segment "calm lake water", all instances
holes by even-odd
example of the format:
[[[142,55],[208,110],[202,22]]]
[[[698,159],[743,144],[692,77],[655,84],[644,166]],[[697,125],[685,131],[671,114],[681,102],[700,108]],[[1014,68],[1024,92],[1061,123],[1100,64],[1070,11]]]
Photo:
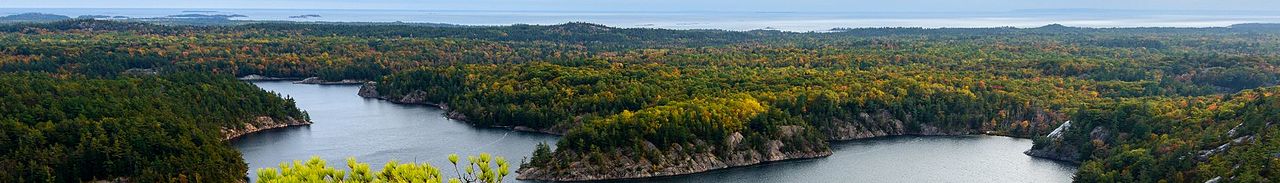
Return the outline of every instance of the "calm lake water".
[[[571,22],[588,22],[617,27],[640,28],[746,30],[767,29],[802,32],[809,31],[825,31],[835,28],[884,27],[923,27],[927,28],[950,27],[1036,27],[1056,23],[1069,26],[1088,27],[1218,27],[1241,23],[1280,23],[1280,11],[1154,11],[1114,10],[1023,10],[1004,12],[959,12],[951,13],[891,12],[650,12],[570,11],[480,11],[458,10],[318,10],[296,9],[123,9],[101,8],[96,9],[38,8],[0,8],[0,16],[31,12],[51,13],[74,17],[82,15],[96,15],[125,16],[137,18],[161,17],[180,14],[246,15],[236,20],[277,20],[319,22],[392,22],[443,23],[467,25],[556,24]],[[300,15],[321,15],[313,18],[289,18]]]
[[[322,156],[333,166],[345,167],[344,158],[353,157],[371,164],[376,170],[389,160],[426,162],[439,166],[447,165],[447,155],[453,153],[462,155],[486,152],[505,157],[513,163],[518,163],[522,157],[530,155],[536,144],[542,142],[555,144],[557,136],[512,131],[503,129],[478,128],[444,118],[439,109],[422,106],[397,104],[356,96],[358,86],[297,85],[286,82],[255,82],[259,87],[294,98],[299,108],[307,111],[315,123],[308,127],[295,127],[252,134],[233,141],[233,145],[241,151],[251,170],[266,167],[274,167],[281,162],[306,159],[312,156]],[[780,162],[757,166],[735,168],[692,175],[616,182],[896,182],[1069,182],[1075,170],[1073,166],[1053,161],[1032,158],[1020,153],[1031,147],[1031,140],[988,136],[969,136],[965,137],[896,137],[831,143],[835,154],[826,158]],[[506,182],[519,182],[512,175]]]
[[[385,162],[392,160],[403,162],[427,162],[441,169],[449,164],[447,156],[453,152],[462,156],[475,155],[483,152],[505,157],[514,165],[518,165],[522,157],[529,156],[540,142],[555,144],[558,136],[489,128],[477,128],[445,118],[438,108],[415,105],[401,105],[374,99],[367,99],[357,96],[358,86],[302,85],[285,82],[257,82],[258,87],[294,98],[299,108],[308,112],[315,124],[305,127],[294,127],[274,130],[248,135],[233,141],[233,146],[241,151],[250,168],[251,178],[257,179],[251,172],[259,168],[275,167],[282,162],[307,159],[312,156],[319,156],[327,160],[330,165],[346,168],[345,159],[350,156],[371,164],[371,168],[380,169]]]

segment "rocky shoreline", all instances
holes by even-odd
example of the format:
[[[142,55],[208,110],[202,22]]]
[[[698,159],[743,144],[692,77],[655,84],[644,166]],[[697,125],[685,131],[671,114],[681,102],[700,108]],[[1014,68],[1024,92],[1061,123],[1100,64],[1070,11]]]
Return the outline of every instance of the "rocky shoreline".
[[[638,157],[640,154],[615,154],[607,160],[593,162],[584,158],[567,163],[567,167],[561,167],[557,169],[521,166],[517,179],[524,180],[563,181],[589,181],[648,178],[694,174],[723,169],[758,165],[773,162],[820,158],[830,156],[833,152],[828,149],[809,151],[781,152],[781,148],[787,145],[778,140],[771,140],[766,145],[766,149],[761,151],[751,150],[737,150],[725,157],[718,156],[709,152],[690,153],[677,146],[675,150],[662,152],[665,162],[651,162],[645,159],[635,160],[625,157]],[[894,120],[889,125],[893,127],[887,130],[867,130],[870,128],[861,128],[849,127],[837,134],[829,134],[829,141],[849,141],[898,136],[957,136],[983,134],[973,130],[960,130],[948,131],[935,127],[923,125],[911,131],[900,121]],[[652,145],[647,145],[646,151],[654,150]],[[625,150],[615,150],[615,152],[628,152]],[[738,143],[730,140],[732,145]],[[732,137],[728,139],[738,139]]]
[[[321,79],[318,77],[309,77],[302,80],[293,82],[295,84],[307,84],[330,85],[354,85],[363,84],[367,82],[362,80],[345,79],[338,81],[328,81]]]
[[[797,153],[784,153],[779,156],[764,156],[756,152],[746,152],[734,155],[733,159],[722,159],[710,153],[701,153],[683,156],[676,159],[687,163],[669,167],[655,166],[655,162],[644,160],[637,161],[626,158],[617,158],[613,161],[603,165],[587,163],[580,161],[574,162],[570,165],[574,170],[583,170],[579,172],[568,171],[559,171],[537,168],[521,168],[518,172],[517,180],[569,181],[596,181],[653,178],[684,175],[694,174],[723,169],[751,166],[774,162],[819,158],[830,156],[833,152],[828,151]],[[608,171],[612,173],[600,174],[589,174],[580,172],[595,172],[598,171]],[[635,171],[655,168],[659,171]]]
[[[324,80],[318,77],[297,78],[287,77],[274,77],[252,74],[237,78],[238,80],[245,81],[292,81],[293,84],[306,84],[329,85],[353,85],[364,84],[366,80],[345,79],[337,81],[330,81]]]
[[[907,126],[902,120],[896,119],[886,111],[881,111],[876,113],[859,113],[858,118],[849,120],[831,119],[831,126],[824,133],[832,141],[844,141],[864,139],[884,137],[909,135],[920,136],[956,136],[965,135],[986,134],[985,132],[981,133],[977,130],[968,129],[952,130],[948,130],[928,125],[922,125],[912,128]]]
[[[588,160],[600,156],[569,153],[571,161],[560,165],[533,167],[520,166],[517,179],[524,180],[559,181],[584,181],[636,179],[693,174],[722,169],[757,165],[772,162],[829,157],[832,153],[829,149],[785,152],[779,151],[780,147],[788,145],[778,140],[770,140],[764,150],[738,150],[732,145],[726,147],[736,150],[724,157],[708,152],[688,152],[678,146],[669,151],[662,151],[661,162],[651,162],[646,159],[632,160],[636,157],[643,157],[642,153],[631,152],[636,150],[616,149],[613,154],[606,155],[606,160]],[[897,119],[886,111],[880,111],[875,113],[860,113],[855,119],[832,119],[823,133],[829,142],[848,141],[899,136],[955,136],[993,134],[992,132],[975,129],[960,129],[950,130],[924,124],[912,126],[902,120]],[[1069,159],[1071,157],[1057,157],[1057,152],[1041,154],[1027,154],[1037,157],[1059,160]],[[638,151],[654,151],[653,144],[647,144],[645,150]],[[730,140],[730,144],[737,144],[735,140]]]
[[[303,119],[297,119],[290,117],[283,119],[277,119],[266,116],[257,116],[252,123],[244,123],[244,127],[240,129],[235,129],[223,127],[220,131],[222,135],[222,140],[226,141],[238,138],[242,136],[262,131],[293,126],[304,126],[312,124],[311,121]]]
[[[755,149],[745,143],[742,134],[735,132],[726,138],[725,144],[720,145],[708,144],[700,139],[692,144],[672,144],[664,150],[651,143],[645,142],[641,149],[615,149],[604,153],[598,152],[583,154],[567,150],[559,159],[570,160],[566,162],[556,162],[541,166],[520,166],[517,179],[524,180],[565,181],[590,181],[649,178],[693,174],[722,169],[757,165],[772,162],[827,157],[833,153],[828,147],[809,144],[786,144],[781,140],[775,139],[765,142],[762,149]],[[788,131],[806,130],[798,126],[787,126]],[[801,132],[794,132],[782,135],[786,139]]]
[[[264,76],[260,75],[253,74],[249,75],[248,75],[237,78],[238,80],[245,81],[281,81],[296,80],[296,78],[273,77]]]

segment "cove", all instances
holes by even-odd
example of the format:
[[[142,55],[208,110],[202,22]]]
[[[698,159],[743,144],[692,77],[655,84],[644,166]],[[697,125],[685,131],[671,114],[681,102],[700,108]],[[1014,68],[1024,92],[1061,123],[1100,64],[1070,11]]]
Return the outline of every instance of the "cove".
[[[444,169],[446,174],[452,173],[445,156],[452,153],[463,155],[485,152],[506,157],[511,163],[519,163],[522,158],[530,155],[537,143],[544,142],[554,145],[559,136],[491,128],[479,128],[445,118],[441,110],[427,106],[395,104],[375,99],[366,99],[356,95],[359,86],[347,85],[305,85],[286,82],[253,82],[259,87],[295,99],[300,109],[307,111],[315,123],[310,126],[279,129],[250,134],[232,141],[249,165],[251,179],[257,179],[252,171],[260,168],[277,166],[281,162],[306,159],[312,156],[321,156],[334,166],[345,167],[344,158],[355,157],[361,161],[370,163],[375,170],[388,160],[427,162]],[[1021,153],[1031,147],[1031,140],[991,136],[931,137],[903,136],[838,142],[831,142],[832,156],[824,158],[778,162],[761,165],[726,169],[690,175],[644,179],[612,181],[607,182],[901,182],[1069,182],[1076,168],[1071,165],[1027,156]],[[507,177],[506,182],[525,182],[514,179],[515,175]]]

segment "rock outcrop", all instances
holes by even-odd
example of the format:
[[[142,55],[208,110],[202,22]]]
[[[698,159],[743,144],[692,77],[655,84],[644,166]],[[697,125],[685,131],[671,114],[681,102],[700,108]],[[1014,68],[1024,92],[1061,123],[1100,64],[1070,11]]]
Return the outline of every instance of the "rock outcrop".
[[[130,75],[134,75],[138,76],[147,75],[158,75],[160,72],[154,69],[144,68],[132,68],[127,70],[126,70],[121,74]]]
[[[1052,145],[1048,145],[1042,148],[1034,148],[1023,152],[1029,156],[1042,158],[1063,161],[1076,163],[1080,163],[1080,159],[1081,155],[1073,146],[1066,146],[1059,143],[1055,143]]]
[[[380,94],[377,90],[377,82],[373,82],[372,81],[362,84],[358,91],[357,95],[366,98],[381,98]]]
[[[1076,128],[1069,120],[1061,125],[1045,137],[1049,140],[1043,144],[1038,144],[1031,149],[1024,152],[1024,154],[1035,157],[1057,160],[1075,163],[1081,163],[1082,155],[1075,144],[1067,144],[1064,139],[1066,131]],[[1101,127],[1094,127],[1090,132],[1090,141],[1106,141],[1110,136],[1111,131]]]
[[[1072,162],[1078,163],[1081,156],[1077,149],[1073,146],[1070,146],[1063,143],[1064,135],[1067,130],[1071,129],[1072,126],[1071,121],[1067,121],[1056,128],[1046,136],[1050,141],[1046,144],[1024,151],[1024,154],[1030,156],[1056,160]]]
[[[978,130],[966,129],[944,129],[928,125],[921,125],[913,127],[909,126],[902,120],[897,119],[886,111],[881,111],[873,114],[865,113],[860,113],[857,118],[851,120],[831,119],[825,132],[829,140],[842,141],[881,137],[904,135],[937,136],[978,134]]]
[[[434,106],[446,110],[448,109],[447,105],[426,100],[429,94],[421,90],[414,90],[405,95],[395,96],[381,94],[377,89],[377,82],[364,82],[358,91],[357,95],[366,98],[375,98],[385,100],[393,103],[404,104],[413,104]]]
[[[1220,176],[1216,176],[1218,177],[1215,177],[1204,182],[1207,183],[1217,183],[1221,181],[1222,179],[1222,177]]]
[[[1202,150],[1198,152],[1195,158],[1197,160],[1203,162],[1209,161],[1212,156],[1225,152],[1229,150],[1234,146],[1243,144],[1248,143],[1254,143],[1258,139],[1253,135],[1247,135],[1239,134],[1239,129],[1245,124],[1242,123],[1229,130],[1225,137],[1230,138],[1234,138],[1230,141],[1222,144],[1212,149]],[[1269,127],[1273,124],[1272,123],[1268,123],[1264,126]],[[1276,153],[1276,157],[1280,157],[1280,153]]]
[[[271,77],[253,74],[248,75],[244,76],[238,78],[238,80],[245,81],[277,81],[292,80],[295,78],[291,78]]]
[[[1065,133],[1065,131],[1071,127],[1071,121],[1066,121],[1047,135],[1048,138],[1055,139],[1061,139]]]
[[[303,126],[312,124],[312,122],[304,119],[297,119],[290,117],[283,119],[277,119],[266,116],[258,116],[251,122],[243,124],[243,128],[228,128],[224,127],[220,130],[224,140],[229,140],[253,133],[273,129],[294,126]]]
[[[299,81],[292,82],[295,84],[307,84],[330,85],[353,85],[366,83],[365,81],[348,79],[344,79],[339,81],[328,81],[321,79],[318,77],[309,77]]]

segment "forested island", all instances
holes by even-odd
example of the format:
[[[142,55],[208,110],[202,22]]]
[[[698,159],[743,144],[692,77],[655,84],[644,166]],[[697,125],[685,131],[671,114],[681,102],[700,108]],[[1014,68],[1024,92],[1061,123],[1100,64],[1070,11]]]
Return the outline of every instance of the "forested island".
[[[515,171],[521,179],[554,181],[607,180],[688,174],[773,161],[830,156],[828,142],[901,135],[999,135],[1035,139],[1035,146],[1025,153],[1080,164],[1075,180],[1080,182],[1275,182],[1273,167],[1280,166],[1280,130],[1271,128],[1280,110],[1280,30],[1267,28],[1264,23],[1220,28],[1075,28],[1051,24],[1040,28],[857,28],[826,33],[613,28],[594,24],[431,27],[409,25],[254,23],[234,26],[182,26],[82,19],[48,23],[0,24],[0,70],[9,82],[44,82],[85,88],[90,95],[63,95],[59,87],[7,89],[2,97],[21,96],[49,100],[6,99],[3,115],[54,113],[47,116],[5,116],[0,167],[17,167],[0,175],[0,180],[86,181],[129,176],[138,180],[200,180],[224,183],[242,178],[243,164],[201,173],[198,178],[171,164],[129,165],[123,172],[97,172],[78,169],[71,161],[118,166],[112,158],[55,162],[63,156],[39,152],[74,152],[71,157],[102,157],[104,153],[129,152],[138,154],[217,152],[217,156],[167,156],[174,162],[218,161],[233,166],[239,159],[225,145],[199,146],[205,150],[129,149],[126,142],[178,141],[145,138],[163,130],[137,131],[137,140],[114,139],[93,131],[57,132],[58,129],[98,129],[89,125],[128,124],[110,121],[130,118],[115,111],[79,115],[87,110],[123,110],[125,113],[173,115],[195,142],[219,144],[219,131],[269,115],[273,119],[307,119],[283,98],[249,100],[264,107],[233,108],[182,107],[183,105],[243,101],[246,94],[274,98],[233,77],[314,78],[318,81],[366,81],[358,95],[401,103],[435,105],[447,111],[448,116],[473,125],[564,135],[559,143],[536,147],[538,150]],[[58,106],[83,106],[97,100],[143,101],[179,106],[151,110],[149,103],[108,108],[107,106],[19,108],[41,103],[72,103]],[[82,139],[111,139],[112,148],[84,148],[95,143]],[[138,89],[165,81],[176,83],[159,89]],[[206,97],[206,93],[236,94],[235,97]],[[137,128],[164,128],[137,121]],[[48,157],[50,161],[24,161],[31,157]],[[122,83],[117,86],[81,82]],[[81,101],[55,97],[84,97]]]

